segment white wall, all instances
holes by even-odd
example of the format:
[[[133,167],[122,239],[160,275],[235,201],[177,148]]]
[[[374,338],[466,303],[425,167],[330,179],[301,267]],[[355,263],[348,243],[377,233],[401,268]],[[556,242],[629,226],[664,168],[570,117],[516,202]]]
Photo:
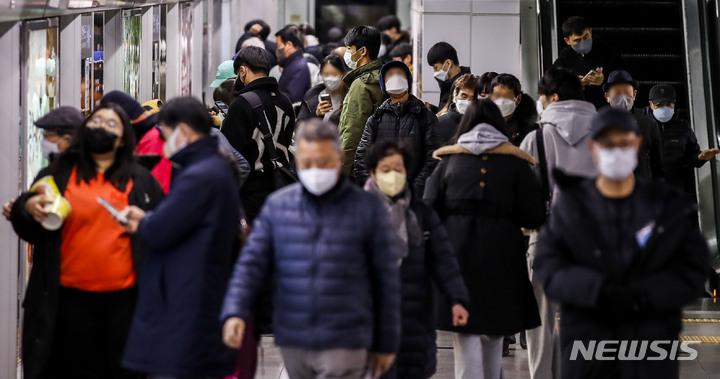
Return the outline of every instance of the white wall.
[[[436,105],[439,101],[440,89],[433,77],[432,67],[427,64],[426,55],[431,46],[440,41],[448,42],[457,49],[460,66],[469,66],[474,74],[480,74],[487,71],[493,71],[509,73],[520,77],[521,69],[520,40],[520,0],[414,0],[412,11],[417,22],[413,26],[413,35],[417,45],[414,60],[415,73],[420,73],[416,79],[416,93],[424,100]]]
[[[19,152],[21,124],[21,110],[20,81],[21,76],[20,54],[21,28],[20,23],[1,23],[0,28],[0,65],[0,87],[0,119],[3,125],[0,129],[0,172],[2,176],[0,183],[0,203],[16,197],[20,190]],[[19,276],[19,241],[10,224],[3,219],[0,222],[0,378],[15,378],[17,366],[16,356],[18,311],[19,283],[24,280],[24,275]]]

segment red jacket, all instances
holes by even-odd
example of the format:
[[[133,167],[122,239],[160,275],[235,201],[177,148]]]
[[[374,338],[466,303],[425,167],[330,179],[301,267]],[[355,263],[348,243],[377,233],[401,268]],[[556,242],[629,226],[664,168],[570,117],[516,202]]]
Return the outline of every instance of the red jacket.
[[[170,188],[171,175],[172,165],[170,160],[165,157],[164,150],[164,141],[161,137],[160,132],[157,128],[151,128],[142,138],[137,145],[136,152],[140,155],[159,155],[162,157],[160,162],[151,170],[152,175],[155,177],[162,187],[165,194],[167,194]]]

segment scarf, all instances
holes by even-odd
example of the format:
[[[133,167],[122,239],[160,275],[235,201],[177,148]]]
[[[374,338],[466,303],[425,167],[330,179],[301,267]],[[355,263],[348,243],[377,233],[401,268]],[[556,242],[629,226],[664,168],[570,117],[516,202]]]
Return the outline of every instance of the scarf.
[[[411,192],[406,184],[404,190],[398,196],[391,198],[380,190],[375,181],[370,177],[365,184],[364,189],[369,192],[376,194],[382,201],[389,215],[391,224],[400,238],[400,246],[402,254],[401,259],[408,256],[411,245],[419,246],[422,245],[423,238],[422,231],[417,218],[414,212],[410,208],[412,197]]]

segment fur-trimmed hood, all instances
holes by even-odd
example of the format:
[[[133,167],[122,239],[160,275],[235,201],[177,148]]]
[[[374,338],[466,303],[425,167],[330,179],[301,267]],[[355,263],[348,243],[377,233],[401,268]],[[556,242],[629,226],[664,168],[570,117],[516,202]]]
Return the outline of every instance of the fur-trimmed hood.
[[[529,164],[536,165],[536,160],[531,155],[508,142],[504,142],[497,146],[484,152],[483,154],[491,154],[512,155],[531,163]],[[441,160],[443,156],[458,154],[468,154],[475,155],[467,149],[458,144],[451,145],[442,147],[433,153],[433,158]]]

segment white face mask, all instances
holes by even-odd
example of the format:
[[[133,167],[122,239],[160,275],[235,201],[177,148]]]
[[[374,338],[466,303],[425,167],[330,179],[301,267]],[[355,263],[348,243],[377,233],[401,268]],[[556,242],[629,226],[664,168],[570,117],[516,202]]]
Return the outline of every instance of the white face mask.
[[[399,95],[407,92],[408,88],[408,83],[407,79],[400,75],[394,75],[388,79],[385,85],[386,91],[390,94]]]
[[[330,190],[337,184],[339,177],[339,173],[337,168],[319,169],[321,168],[312,168],[308,169],[304,169],[298,170],[298,177],[303,186],[307,191],[316,196],[320,196],[326,193]]]
[[[470,104],[470,100],[455,100],[456,110],[457,108],[458,113],[463,114],[466,112]]]
[[[171,135],[165,142],[163,148],[166,159],[170,159],[174,155],[187,146],[187,142],[185,142],[180,146],[176,146],[176,142],[178,137],[180,133],[180,128],[178,125],[173,131]]]
[[[634,101],[633,97],[626,95],[618,95],[617,97],[611,98],[612,102],[611,106],[616,109],[625,110],[629,111],[633,108]]]
[[[537,100],[536,103],[536,110],[538,114],[539,117],[541,117],[545,110],[543,104],[541,100]]]
[[[496,100],[493,102],[497,105],[501,112],[503,117],[507,117],[513,114],[516,108],[516,104],[514,100],[512,100],[504,98],[500,98]]]
[[[357,51],[354,53],[350,53],[349,50],[346,50],[344,56],[344,60],[347,66],[352,70],[356,69],[358,65],[358,61],[353,61],[352,57],[359,52]]]
[[[445,65],[444,63],[442,67],[442,68],[434,73],[433,75],[435,79],[442,82],[447,81],[449,77],[448,73],[449,69],[449,65],[447,70],[444,69]]]
[[[325,76],[324,78],[323,76],[323,81],[328,91],[335,91],[339,89],[341,84],[342,80],[340,77],[330,76]]]
[[[45,159],[49,159],[52,154],[56,154],[59,153],[59,149],[57,143],[55,143],[45,138],[44,137],[41,141],[41,147],[43,156]]]
[[[624,179],[633,174],[634,171],[638,164],[637,151],[635,148],[629,147],[631,148],[602,148],[598,149],[598,168],[602,176],[612,180],[618,181]]]

